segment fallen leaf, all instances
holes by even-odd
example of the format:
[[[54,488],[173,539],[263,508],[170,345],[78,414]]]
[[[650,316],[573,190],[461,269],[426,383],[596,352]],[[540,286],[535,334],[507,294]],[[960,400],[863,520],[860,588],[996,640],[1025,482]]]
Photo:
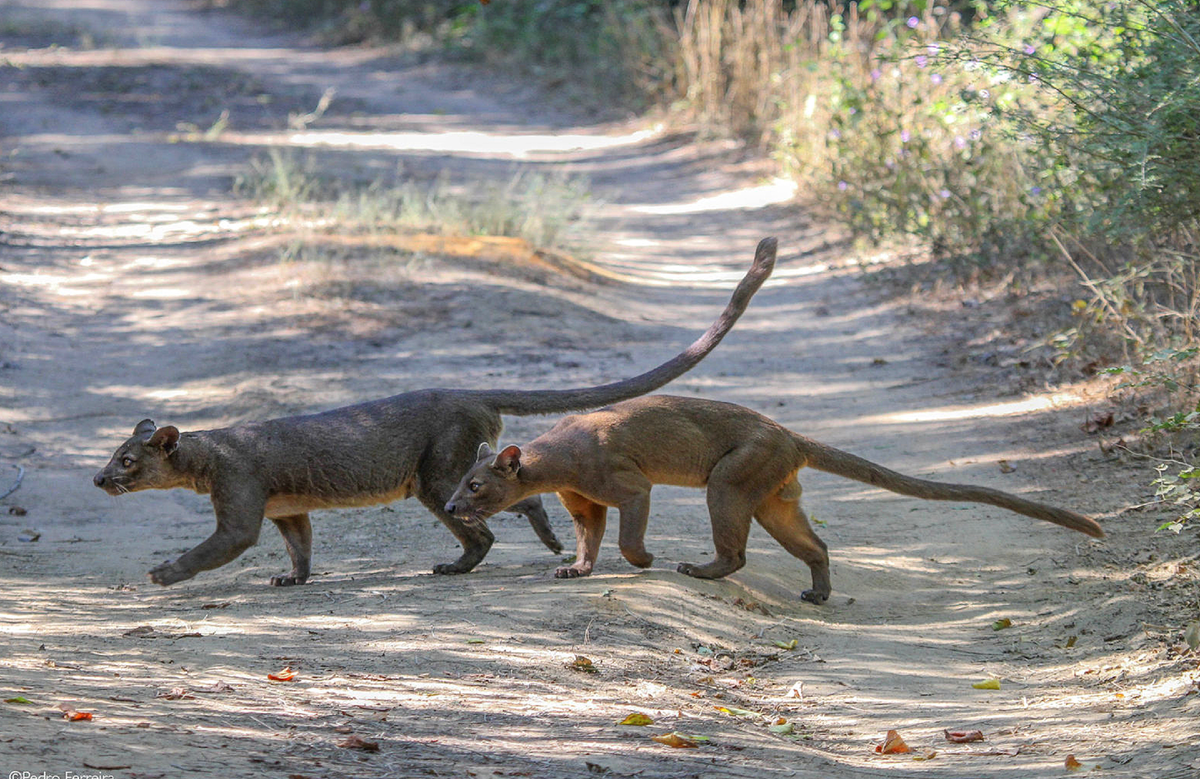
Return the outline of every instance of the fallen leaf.
[[[924,753],[919,755],[914,755],[912,759],[918,761],[922,761],[934,759],[938,754],[938,752],[934,750],[928,750]]]
[[[774,645],[780,649],[789,650],[795,650],[798,644],[798,639],[792,639],[786,642],[779,640],[774,641]]]
[[[1004,618],[994,621],[991,628],[995,631],[999,631],[1011,627],[1012,625],[1011,619],[1007,618]]]
[[[153,637],[156,632],[152,626],[146,625],[142,625],[126,631],[121,635],[129,637]]]
[[[790,735],[794,733],[794,724],[789,722],[778,724],[773,724],[768,727],[769,731],[778,735]]]
[[[1071,648],[1075,646],[1077,639],[1077,635],[1070,635],[1063,644],[1064,648]]]
[[[232,604],[229,602],[221,602],[219,603],[214,603],[204,604],[201,608],[206,610],[217,609],[224,609]]]
[[[28,511],[24,507],[18,506],[10,506],[8,510],[8,514],[15,516],[23,516],[27,515]]]
[[[115,764],[94,764],[86,761],[82,761],[84,766],[91,769],[103,771],[128,769],[132,766],[129,765]]]
[[[467,639],[466,644],[484,644],[486,639],[475,638]]]
[[[580,672],[591,673],[596,673],[598,669],[595,666],[592,660],[582,655],[576,655],[574,661],[567,666]]]
[[[90,712],[77,711],[68,704],[64,704],[59,707],[63,712],[63,718],[70,721],[92,720],[94,715]]]
[[[226,682],[219,680],[209,687],[199,690],[200,692],[221,693],[231,692],[235,689]]]
[[[21,542],[30,543],[37,542],[41,536],[40,532],[30,528],[26,528],[18,533],[17,540]]]
[[[748,600],[738,597],[731,601],[732,604],[748,611],[756,612],[768,617],[773,616],[766,606],[754,600]]]
[[[18,704],[30,704],[33,702],[23,696],[17,696],[15,697],[5,699],[5,703]]]
[[[692,739],[673,732],[673,733],[651,736],[652,740],[676,748],[698,748],[698,743]]]
[[[875,752],[883,754],[894,754],[909,753],[911,750],[896,730],[889,730],[883,743],[875,746]]]
[[[296,675],[294,671],[289,666],[276,673],[267,674],[267,679],[274,681],[289,682],[294,680]]]
[[[654,719],[643,713],[635,712],[630,714],[617,724],[619,725],[638,726],[646,726],[654,723]]]
[[[169,700],[194,699],[195,696],[190,693],[186,688],[180,687],[165,691],[161,691],[154,697]]]
[[[753,716],[757,716],[759,712],[733,707],[716,706],[715,709],[733,716],[746,717]]]
[[[998,461],[999,471],[1006,474],[1014,472],[1016,469],[1009,464],[1007,460],[1002,459]]]
[[[785,696],[788,698],[796,698],[803,699],[803,681],[798,681],[789,689]]]
[[[1080,770],[1084,765],[1078,761],[1073,754],[1069,754],[1065,759],[1064,763],[1066,770]]]
[[[342,726],[338,726],[333,729],[335,733],[344,734],[348,734],[352,733],[352,727],[344,725]]]
[[[947,741],[954,743],[971,743],[984,740],[984,735],[980,730],[964,731],[956,731],[944,730],[944,736]]]
[[[377,742],[366,741],[355,735],[350,735],[344,740],[335,744],[339,748],[360,750],[366,752],[379,752],[380,748]]]
[[[975,683],[971,686],[976,689],[987,690],[997,690],[1001,689],[1000,680],[993,678]]]

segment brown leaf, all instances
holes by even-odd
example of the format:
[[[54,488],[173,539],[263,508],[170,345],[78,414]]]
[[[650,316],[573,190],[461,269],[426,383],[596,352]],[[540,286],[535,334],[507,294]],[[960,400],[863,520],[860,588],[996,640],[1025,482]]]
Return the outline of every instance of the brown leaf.
[[[1078,761],[1073,754],[1070,754],[1065,758],[1064,765],[1067,770],[1080,770],[1084,765]]]
[[[63,718],[69,721],[92,720],[94,715],[89,712],[84,712],[76,710],[73,704],[65,703],[59,705],[59,709],[63,712]]]
[[[909,753],[911,750],[896,730],[889,730],[883,743],[876,746],[875,751],[882,754],[896,754]]]
[[[698,748],[698,743],[677,733],[669,733],[667,734],[657,735],[650,737],[655,741],[674,748]]]
[[[596,673],[598,669],[595,666],[592,660],[582,655],[576,655],[574,660],[568,667],[575,670],[587,673]]]
[[[1016,469],[1010,465],[1008,461],[1004,459],[998,461],[999,471],[1006,474],[1014,472]]]
[[[980,730],[964,731],[956,731],[944,730],[944,736],[947,741],[955,743],[971,743],[984,740],[984,735]]]
[[[212,603],[204,604],[201,608],[206,610],[217,609],[224,609],[232,604],[229,602],[221,602],[219,603]]]
[[[276,673],[267,675],[267,679],[274,681],[287,682],[294,681],[296,674],[289,666]]]
[[[142,625],[126,631],[121,635],[129,637],[155,637],[156,632],[154,627],[147,625]]]
[[[234,688],[224,681],[219,680],[208,687],[199,690],[200,692],[219,693],[233,692]]]
[[[379,752],[380,748],[377,742],[366,741],[355,735],[350,735],[344,740],[335,744],[338,748],[353,749],[368,752]]]

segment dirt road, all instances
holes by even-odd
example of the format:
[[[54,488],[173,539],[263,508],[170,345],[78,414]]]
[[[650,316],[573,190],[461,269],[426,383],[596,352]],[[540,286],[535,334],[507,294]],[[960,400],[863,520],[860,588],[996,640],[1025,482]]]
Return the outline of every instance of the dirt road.
[[[324,51],[168,0],[32,0],[0,6],[0,492],[24,466],[25,482],[0,507],[0,770],[43,774],[275,776],[677,777],[1060,776],[1068,753],[1107,776],[1186,777],[1200,772],[1198,661],[1180,650],[1183,624],[1198,617],[1194,540],[1152,534],[1154,517],[1122,510],[1147,498],[1136,476],[1105,460],[1078,426],[1080,400],[1069,395],[1012,396],[950,372],[944,352],[955,339],[861,286],[849,246],[797,208],[730,144],[698,144],[639,122],[581,123],[511,79],[368,49]],[[658,488],[648,537],[654,568],[636,571],[606,542],[596,574],[582,581],[552,580],[557,563],[520,519],[496,518],[497,546],[472,575],[435,578],[431,566],[458,556],[452,537],[414,501],[316,516],[314,578],[308,586],[274,590],[265,581],[286,568],[282,543],[269,526],[257,547],[227,566],[165,590],[147,582],[145,571],[202,540],[214,524],[206,498],[180,491],[108,498],[89,477],[142,417],[191,429],[320,409],[422,387],[571,387],[632,375],[685,346],[721,307],[761,236],[775,234],[782,247],[778,271],[724,345],[670,390],[746,404],[816,438],[915,475],[987,484],[1095,514],[1111,535],[1102,543],[993,508],[916,502],[820,474],[803,475],[807,503],[832,551],[834,598],[821,608],[799,602],[808,572],[756,527],[746,569],[718,583],[679,576],[674,564],[712,554],[702,492]],[[543,272],[363,249],[315,260],[282,252],[270,214],[231,194],[231,181],[266,147],[293,147],[339,175],[489,183],[521,169],[566,172],[590,180],[592,261],[626,280],[601,284]],[[550,427],[553,419],[511,419],[504,441],[521,442]],[[914,753],[878,756],[872,747],[897,728]],[[332,86],[337,95],[324,116],[288,127]],[[696,749],[670,748],[649,737],[674,732],[703,737]],[[949,745],[942,730],[983,730],[985,742]],[[568,517],[550,498],[557,533],[571,546]],[[616,724],[635,711],[655,720],[643,727]],[[66,721],[59,706],[94,714],[92,720]],[[267,679],[290,666],[294,681]],[[999,691],[972,687],[994,677]]]

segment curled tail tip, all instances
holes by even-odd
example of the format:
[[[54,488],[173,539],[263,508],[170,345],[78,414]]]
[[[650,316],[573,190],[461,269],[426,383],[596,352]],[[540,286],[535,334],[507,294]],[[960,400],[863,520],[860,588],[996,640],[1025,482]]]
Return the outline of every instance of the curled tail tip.
[[[773,269],[777,255],[778,241],[777,237],[768,237],[761,240],[757,246],[753,263],[753,267],[758,270],[762,271],[769,275]]]

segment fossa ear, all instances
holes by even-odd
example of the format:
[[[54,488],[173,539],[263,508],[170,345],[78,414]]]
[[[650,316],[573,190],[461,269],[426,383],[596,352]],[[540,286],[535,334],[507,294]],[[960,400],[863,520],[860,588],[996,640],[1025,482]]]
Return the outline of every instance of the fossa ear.
[[[494,454],[490,445],[485,441],[480,444],[477,453],[477,462],[492,456]]]
[[[511,478],[515,476],[519,470],[521,465],[520,460],[522,453],[521,449],[515,445],[511,445],[506,447],[497,454],[493,462],[491,467],[499,472],[507,478]]]
[[[176,427],[167,425],[161,428],[157,428],[146,444],[148,447],[157,448],[161,448],[165,454],[169,455],[177,448],[180,432]]]

